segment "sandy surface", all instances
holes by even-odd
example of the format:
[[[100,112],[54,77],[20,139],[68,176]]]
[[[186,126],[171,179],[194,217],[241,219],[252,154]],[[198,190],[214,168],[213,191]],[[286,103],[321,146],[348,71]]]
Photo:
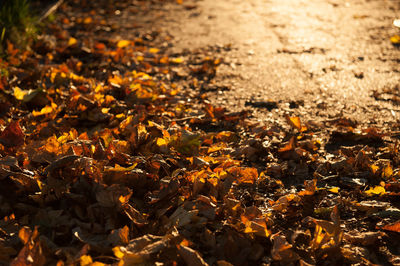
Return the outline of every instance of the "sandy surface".
[[[251,109],[255,118],[262,121],[285,112],[302,116],[306,119],[328,119],[342,116],[351,118],[365,124],[397,124],[400,114],[397,97],[398,91],[400,50],[390,43],[390,37],[400,31],[391,24],[398,13],[400,5],[398,1],[336,0],[209,0],[185,1],[182,5],[166,4],[161,8],[150,12],[150,16],[160,16],[154,26],[172,37],[173,51],[178,52],[185,50],[208,49],[213,51],[215,57],[224,59],[213,82],[218,86],[227,88],[208,93],[215,105],[223,105],[232,110],[243,109]],[[262,102],[275,102],[278,108],[264,108]],[[220,50],[226,51],[222,53],[214,52]]]

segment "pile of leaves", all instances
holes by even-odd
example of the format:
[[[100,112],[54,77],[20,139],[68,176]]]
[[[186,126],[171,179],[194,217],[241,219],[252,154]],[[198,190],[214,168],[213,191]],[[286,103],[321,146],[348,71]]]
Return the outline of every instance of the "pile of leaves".
[[[37,41],[31,51],[21,52],[8,42],[8,59],[0,62],[3,74],[0,79],[0,263],[15,265],[84,265],[185,264],[189,265],[322,264],[395,264],[400,262],[399,146],[394,136],[381,133],[377,128],[361,128],[354,122],[342,117],[322,123],[303,123],[298,116],[285,115],[286,123],[262,125],[251,121],[247,112],[232,113],[222,107],[211,106],[201,87],[212,80],[222,59],[165,53],[165,39],[159,40],[156,32],[139,31],[133,39],[114,39],[108,29],[119,29],[102,10],[128,8],[126,1],[96,1],[95,5],[80,1],[70,1],[61,7],[56,20]],[[130,8],[139,11],[149,5],[149,1],[135,1]],[[163,4],[153,0],[149,6]]]

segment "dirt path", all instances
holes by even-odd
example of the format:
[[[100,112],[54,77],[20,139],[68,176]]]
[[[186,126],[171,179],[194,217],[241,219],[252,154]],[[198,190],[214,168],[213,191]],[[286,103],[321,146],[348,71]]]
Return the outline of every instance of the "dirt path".
[[[398,32],[391,24],[399,9],[399,4],[394,1],[368,1],[364,0],[350,1],[338,0],[314,1],[270,0],[220,0],[203,0],[201,1],[185,1],[182,6],[170,5],[165,6],[165,18],[161,20],[162,28],[173,36],[174,49],[178,50],[210,47],[225,47],[229,46],[233,49],[223,57],[224,64],[219,67],[214,82],[219,85],[228,86],[230,90],[221,90],[210,93],[215,104],[226,106],[231,109],[250,108],[258,120],[264,120],[276,112],[296,113],[311,119],[319,117],[331,118],[343,115],[365,123],[382,125],[388,122],[397,122],[400,114],[396,93],[399,79],[398,66],[400,51],[389,42],[390,36]],[[259,108],[266,101],[276,102],[278,107],[270,112],[270,108]]]

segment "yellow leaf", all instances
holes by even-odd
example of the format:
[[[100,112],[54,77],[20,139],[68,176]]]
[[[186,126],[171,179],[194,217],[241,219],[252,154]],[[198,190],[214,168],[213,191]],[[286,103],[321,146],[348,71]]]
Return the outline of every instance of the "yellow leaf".
[[[35,111],[35,110],[32,112],[33,116],[38,116],[50,113],[54,110],[50,107],[52,106],[46,106],[42,108],[41,111]]]
[[[117,114],[115,117],[118,119],[124,119],[125,118],[125,114],[123,113],[119,113],[121,114]]]
[[[159,51],[159,49],[157,48],[150,48],[149,51],[151,53],[158,53]]]
[[[118,247],[115,247],[112,249],[114,253],[114,254],[117,258],[122,259],[124,257],[124,253],[122,252],[120,247],[116,246]]]
[[[311,245],[315,248],[319,247],[322,244],[320,243],[326,242],[327,235],[329,238],[329,235],[328,234],[323,232],[323,228],[318,224],[317,223],[314,234],[314,238],[312,242],[313,245]]]
[[[32,111],[32,115],[34,116],[38,116],[48,114],[53,112],[57,107],[57,105],[53,103],[52,104],[51,106],[46,106],[41,109],[41,111]]]
[[[395,35],[390,38],[391,43],[396,45],[400,44],[400,37],[399,35]]]
[[[135,169],[138,163],[134,162],[131,166],[127,167],[123,167],[117,164],[112,168],[110,167],[111,168],[106,168],[104,169],[108,172],[127,172],[131,171]]]
[[[101,111],[103,114],[107,114],[109,112],[110,108],[102,108]]]
[[[90,255],[84,255],[80,257],[80,266],[87,266],[92,264],[93,262],[93,261]]]
[[[123,83],[123,79],[119,76],[117,75],[115,75],[113,76],[108,79],[109,83],[118,84],[116,85],[121,85]]]
[[[72,37],[70,37],[68,41],[68,46],[72,46],[76,44],[77,44],[77,39],[76,39]]]
[[[338,193],[339,191],[339,187],[333,187],[327,190],[331,192],[334,193]]]
[[[23,100],[25,96],[26,94],[27,96],[28,92],[27,90],[23,90],[18,87],[15,87],[13,88],[14,92],[14,97],[18,100]]]
[[[131,43],[131,41],[127,40],[120,40],[119,42],[118,40],[117,47],[119,48],[123,48],[129,46]]]
[[[147,131],[145,125],[142,124],[138,124],[137,128],[138,136],[140,137],[144,137],[142,138],[146,137],[147,133]]]
[[[376,186],[373,188],[371,188],[368,190],[364,192],[369,196],[378,195],[382,195],[386,193],[385,188],[382,186]]]
[[[168,144],[166,140],[162,138],[157,138],[157,146],[160,146],[158,147],[163,146],[164,146]]]
[[[221,143],[217,143],[209,147],[207,151],[208,154],[222,150],[226,148],[227,146],[227,144],[223,142],[219,142]]]
[[[178,64],[183,63],[184,59],[183,61],[183,58],[179,57],[177,58],[171,58],[170,61],[171,63]]]

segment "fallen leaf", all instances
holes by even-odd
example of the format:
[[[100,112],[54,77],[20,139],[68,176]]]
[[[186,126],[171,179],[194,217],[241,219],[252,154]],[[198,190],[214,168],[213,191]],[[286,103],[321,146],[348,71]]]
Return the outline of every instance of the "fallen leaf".
[[[392,224],[386,225],[382,227],[379,227],[379,228],[384,230],[396,232],[400,232],[400,220]]]
[[[385,233],[379,231],[377,232],[362,232],[362,233],[355,231],[353,231],[349,233],[345,233],[343,238],[344,240],[356,245],[361,245],[365,246],[372,245],[384,236],[385,236]]]
[[[20,146],[24,144],[25,139],[25,135],[22,130],[20,126],[19,121],[12,121],[3,131],[0,135],[0,141],[3,145],[7,147],[11,147]]]
[[[302,125],[301,121],[299,117],[291,117],[287,115],[285,117],[289,124],[290,125],[294,128],[301,132],[307,131],[307,127],[303,125]]]
[[[194,250],[189,247],[182,245],[178,245],[178,252],[179,254],[183,259],[187,265],[199,266],[203,266],[208,265],[200,255],[197,251]]]
[[[315,229],[314,236],[311,242],[311,248],[314,250],[322,250],[334,247],[338,247],[342,240],[343,236],[343,232],[340,227],[340,219],[337,206],[335,206],[331,213],[331,218],[332,222],[316,219],[308,217],[304,220],[307,222],[314,222],[316,226]]]
[[[390,37],[390,40],[393,45],[399,45],[400,43],[400,36],[398,35],[394,35]]]
[[[33,232],[26,228],[22,228],[19,235],[23,238],[20,239],[25,242],[24,246],[20,251],[17,256],[10,264],[10,266],[29,265],[41,266],[46,264],[46,257],[43,251],[42,243],[39,238],[39,233],[36,227]]]
[[[124,48],[130,45],[131,45],[131,41],[127,40],[121,40],[117,42],[117,47],[120,48]]]
[[[292,245],[287,242],[285,237],[278,233],[271,236],[271,240],[273,241],[273,246],[271,251],[271,255],[274,260],[282,261],[280,262],[282,263],[290,263],[298,260],[299,259],[299,255],[292,249]]]
[[[383,186],[374,186],[376,187],[371,188],[365,191],[365,194],[369,195],[367,196],[382,195],[386,193],[384,186],[383,188]]]
[[[70,37],[68,41],[67,47],[68,46],[70,47],[76,45],[77,43],[77,39],[76,39],[72,37]]]

